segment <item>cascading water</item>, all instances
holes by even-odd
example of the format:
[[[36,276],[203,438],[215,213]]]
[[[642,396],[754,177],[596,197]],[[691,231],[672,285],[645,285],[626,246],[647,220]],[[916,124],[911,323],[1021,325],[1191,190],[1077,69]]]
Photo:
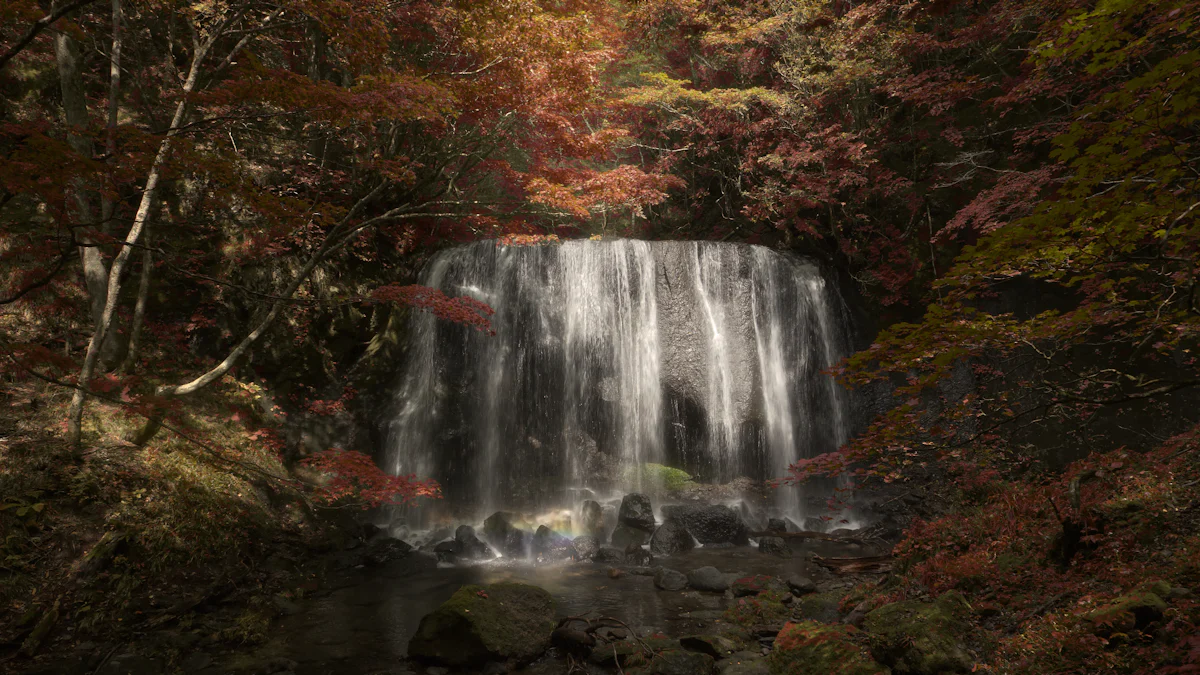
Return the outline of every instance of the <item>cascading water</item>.
[[[389,433],[391,471],[438,478],[449,504],[478,519],[500,508],[530,509],[576,505],[581,490],[638,489],[644,462],[680,467],[704,481],[723,482],[742,475],[757,479],[782,478],[791,462],[834,449],[847,439],[844,391],[823,371],[847,353],[839,302],[815,265],[765,248],[734,243],[614,241],[571,241],[556,245],[510,246],[481,242],[441,252],[429,263],[420,282],[453,295],[469,295],[493,307],[493,337],[423,315],[414,317],[405,371]],[[773,511],[799,519],[805,510],[797,487],[777,489]]]

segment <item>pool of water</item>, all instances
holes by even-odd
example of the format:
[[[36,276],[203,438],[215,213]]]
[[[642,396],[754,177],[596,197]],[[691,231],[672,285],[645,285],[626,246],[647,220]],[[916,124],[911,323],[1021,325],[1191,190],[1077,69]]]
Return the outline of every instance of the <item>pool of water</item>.
[[[660,631],[672,636],[707,631],[729,601],[721,595],[694,591],[673,592],[656,590],[651,576],[628,573],[611,579],[608,566],[568,561],[537,565],[521,560],[499,558],[488,563],[465,566],[439,565],[432,555],[416,553],[380,567],[342,570],[334,575],[328,588],[302,605],[302,611],[281,620],[264,651],[298,662],[297,675],[328,675],[350,673],[405,673],[407,646],[422,618],[450,597],[462,585],[513,581],[534,584],[550,592],[557,601],[559,616],[600,615],[619,619],[644,635]],[[711,565],[726,573],[775,575],[785,578],[796,573],[820,580],[825,574],[800,554],[802,548],[826,555],[848,554],[844,548],[824,542],[805,542],[791,559],[765,555],[752,546],[718,549],[700,548],[678,556],[656,558],[652,564],[684,571]],[[854,551],[851,555],[869,555],[871,551]]]

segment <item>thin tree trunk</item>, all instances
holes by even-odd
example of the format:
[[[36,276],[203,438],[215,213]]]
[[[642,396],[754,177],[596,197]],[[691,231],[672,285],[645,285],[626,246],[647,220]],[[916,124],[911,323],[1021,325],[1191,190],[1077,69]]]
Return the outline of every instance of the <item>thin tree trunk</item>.
[[[136,366],[148,295],[153,265],[153,258],[152,251],[149,247],[149,236],[148,232],[144,235],[145,245],[142,251],[141,272],[137,298],[131,323],[129,340],[124,360],[119,369],[123,373],[132,372]]]
[[[148,172],[139,205],[128,233],[109,270],[106,300],[101,318],[88,345],[88,349],[78,379],[79,387],[75,389],[67,416],[67,441],[78,453],[82,438],[82,423],[87,387],[96,372],[103,342],[112,325],[119,297],[122,274],[134,247],[138,245],[150,217],[166,160],[169,154],[174,137],[178,135],[189,113],[189,98],[197,86],[203,65],[215,44],[237,20],[244,16],[246,8],[234,11],[213,28],[206,42],[196,42],[189,69],[171,122]],[[250,33],[243,36],[212,72],[218,73],[230,64],[234,58],[250,41],[256,33]],[[265,26],[283,13],[284,8],[279,8],[262,21]]]
[[[77,131],[88,127],[89,119],[82,77],[82,58],[79,44],[72,38],[61,32],[55,35],[54,45],[65,119],[68,126],[67,141],[77,153],[89,160],[93,155],[92,141]],[[107,288],[108,271],[99,248],[86,230],[94,224],[93,197],[82,178],[73,181],[73,200],[75,204],[74,225],[83,229],[77,236],[83,276],[89,299],[89,307],[93,325],[99,322],[102,316]],[[109,339],[102,345],[101,356],[103,361],[111,363],[116,353],[116,340]]]
[[[67,416],[67,440],[72,447],[78,449],[81,443],[83,410],[86,398],[85,390],[96,372],[102,344],[111,326],[119,298],[121,276],[133,249],[138,243],[149,218],[161,177],[164,164],[169,154],[172,140],[178,133],[188,114],[188,99],[196,85],[202,64],[212,43],[211,39],[195,52],[171,123],[148,172],[141,199],[131,227],[109,270],[105,303],[100,320],[95,327],[78,379],[79,387],[74,392]]]
[[[110,167],[114,164],[117,147],[116,133],[118,124],[119,102],[121,79],[122,23],[123,19],[122,0],[112,0],[112,40],[110,52],[110,85],[108,95],[108,115],[106,129],[106,149],[107,162]],[[113,217],[115,209],[115,202],[112,191],[115,186],[110,185],[103,195],[101,203],[101,230],[108,235],[113,230]]]

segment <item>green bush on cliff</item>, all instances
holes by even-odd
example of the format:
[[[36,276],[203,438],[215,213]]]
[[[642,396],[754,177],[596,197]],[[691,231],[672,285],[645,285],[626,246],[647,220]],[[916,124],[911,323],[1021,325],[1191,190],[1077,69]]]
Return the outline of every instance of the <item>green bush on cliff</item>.
[[[645,490],[652,491],[677,492],[694,484],[691,475],[683,470],[655,463],[646,463],[637,468],[628,468],[625,477],[628,482],[640,482]]]

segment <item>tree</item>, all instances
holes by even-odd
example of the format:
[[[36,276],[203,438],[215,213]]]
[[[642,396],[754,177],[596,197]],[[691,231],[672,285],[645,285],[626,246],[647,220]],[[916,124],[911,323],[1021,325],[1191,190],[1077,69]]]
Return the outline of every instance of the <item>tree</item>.
[[[22,212],[50,206],[59,234],[79,243],[86,269],[105,271],[91,289],[103,295],[68,417],[68,438],[78,447],[88,384],[106,367],[118,365],[103,355],[117,333],[130,257],[143,250],[141,279],[128,336],[138,335],[154,309],[145,302],[154,269],[173,275],[156,283],[194,285],[187,291],[216,300],[231,292],[250,310],[250,326],[218,362],[176,384],[162,383],[148,400],[153,407],[199,390],[226,375],[288,309],[307,302],[305,288],[357,260],[406,255],[441,241],[568,227],[601,211],[635,212],[664,198],[671,179],[616,162],[611,149],[626,133],[606,120],[602,67],[614,57],[601,41],[608,19],[604,5],[552,6],[534,2],[476,2],[454,7],[371,2],[351,4],[315,1],[285,6],[251,1],[224,5],[116,4],[106,17],[89,5],[74,24],[59,30],[60,55],[70,57],[71,35],[107,35],[108,54],[90,54],[59,72],[71,92],[67,127],[23,123],[9,129],[10,158],[21,159],[39,143],[56,153],[31,179],[28,166],[14,165],[3,184]],[[79,102],[102,91],[110,103],[103,134]],[[41,44],[34,38],[11,64],[37,61]],[[121,50],[120,27],[151,39]],[[31,219],[22,228],[29,240],[54,241]],[[158,88],[163,70],[178,73],[177,85]],[[163,220],[163,232],[150,243],[145,234],[155,220]],[[100,194],[102,228],[86,200]],[[97,56],[122,77],[99,77]],[[94,137],[104,137],[104,161],[96,161]]]

